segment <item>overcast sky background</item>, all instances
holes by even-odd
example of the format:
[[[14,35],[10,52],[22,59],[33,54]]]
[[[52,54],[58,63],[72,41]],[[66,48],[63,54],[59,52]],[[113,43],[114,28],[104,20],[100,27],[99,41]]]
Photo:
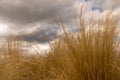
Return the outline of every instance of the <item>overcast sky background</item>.
[[[33,42],[44,43],[48,41],[52,41],[57,38],[57,34],[59,33],[59,27],[57,27],[57,25],[60,21],[60,17],[61,17],[61,21],[65,23],[63,24],[70,25],[75,24],[73,23],[78,17],[78,16],[81,4],[85,4],[88,10],[89,11],[98,12],[99,14],[103,13],[111,8],[115,3],[115,1],[120,1],[120,0],[0,0],[0,38],[2,39],[10,35],[19,36],[21,37],[28,42]],[[47,41],[45,37],[45,36],[42,34],[46,34],[48,37]],[[117,6],[117,7],[119,11],[119,6]]]

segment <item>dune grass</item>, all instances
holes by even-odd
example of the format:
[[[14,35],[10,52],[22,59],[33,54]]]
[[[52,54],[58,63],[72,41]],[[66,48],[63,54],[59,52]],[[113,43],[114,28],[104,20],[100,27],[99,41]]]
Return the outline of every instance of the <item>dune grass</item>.
[[[10,40],[6,43],[7,47],[3,46],[0,49],[0,56],[1,54],[0,61],[0,80],[120,80],[120,54],[119,49],[120,49],[119,45],[119,41],[117,39],[119,31],[117,25],[118,27],[117,23],[119,19],[119,15],[117,16],[112,16],[112,11],[111,11],[106,14],[105,19],[101,21],[101,19],[96,22],[98,23],[94,24],[91,19],[91,21],[89,25],[89,30],[85,22],[85,18],[81,14],[80,21],[80,32],[70,34],[64,29],[64,25],[62,25],[64,33],[64,38],[63,38],[51,45],[51,49],[49,53],[45,55],[35,55],[27,56],[23,55],[24,51],[21,50],[21,46],[18,42],[14,40]]]

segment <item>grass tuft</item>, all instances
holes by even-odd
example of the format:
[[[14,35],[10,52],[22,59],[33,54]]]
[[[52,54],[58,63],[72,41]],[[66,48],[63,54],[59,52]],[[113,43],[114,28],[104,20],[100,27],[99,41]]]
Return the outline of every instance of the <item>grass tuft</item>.
[[[105,16],[104,20],[100,18],[95,24],[92,19],[89,23],[89,27],[87,27],[88,25],[84,16],[81,9],[80,23],[79,28],[80,28],[80,32],[69,34],[65,29],[63,24],[61,22],[64,34],[64,38],[60,39],[61,40],[56,41],[54,45],[50,45],[51,49],[49,53],[44,56],[39,54],[36,58],[36,55],[26,56],[23,55],[24,51],[21,50],[21,45],[19,41],[8,39],[8,42],[0,48],[0,80],[120,80],[120,59],[119,44],[118,35],[119,37],[118,30],[118,24],[117,23],[119,19],[119,15],[115,16],[112,15],[114,11],[109,11]]]

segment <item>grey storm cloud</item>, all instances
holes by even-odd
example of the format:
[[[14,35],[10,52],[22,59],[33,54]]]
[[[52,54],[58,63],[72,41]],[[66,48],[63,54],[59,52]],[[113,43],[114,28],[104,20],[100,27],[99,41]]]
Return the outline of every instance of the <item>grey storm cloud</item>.
[[[44,29],[39,31],[39,30],[36,31],[31,34],[29,34],[18,36],[15,38],[19,40],[20,39],[24,40],[28,42],[32,42],[45,43],[49,41],[51,41],[57,38],[58,38],[57,31],[58,33],[59,27],[54,27],[50,28],[51,27]]]
[[[79,1],[92,1],[92,5],[95,6],[103,7],[106,8],[110,6],[114,3],[114,0],[0,0],[0,19],[2,19],[4,21],[9,22],[15,24],[24,25],[25,23],[25,25],[38,22],[52,22],[52,23],[56,22],[59,18],[59,16],[62,16],[63,20],[63,21],[68,22],[72,19],[76,17],[74,13],[75,11],[75,9],[73,7],[74,2]]]
[[[60,13],[65,11],[66,10],[71,10],[68,8],[71,8],[72,4],[76,1],[74,0],[1,0],[0,3],[0,18],[1,18],[6,21],[19,24],[27,24],[37,22],[51,21],[55,18],[60,16]],[[66,15],[69,15],[69,13],[66,13]]]

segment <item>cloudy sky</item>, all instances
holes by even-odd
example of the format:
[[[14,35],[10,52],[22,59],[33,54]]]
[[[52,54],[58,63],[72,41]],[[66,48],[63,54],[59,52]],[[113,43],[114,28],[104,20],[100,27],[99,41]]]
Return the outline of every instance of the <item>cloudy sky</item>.
[[[52,41],[57,38],[59,31],[58,23],[61,21],[65,24],[67,25],[71,25],[75,23],[74,22],[78,17],[79,12],[81,4],[85,4],[88,10],[89,11],[96,11],[100,13],[100,14],[107,10],[109,10],[115,3],[115,1],[120,1],[120,0],[0,0],[0,37],[1,39],[11,35],[14,36],[20,36],[17,38],[21,37],[28,42],[33,42],[44,43],[48,41]],[[117,9],[119,7],[118,5]],[[47,39],[45,38],[47,37]],[[46,37],[45,36],[46,34]]]

